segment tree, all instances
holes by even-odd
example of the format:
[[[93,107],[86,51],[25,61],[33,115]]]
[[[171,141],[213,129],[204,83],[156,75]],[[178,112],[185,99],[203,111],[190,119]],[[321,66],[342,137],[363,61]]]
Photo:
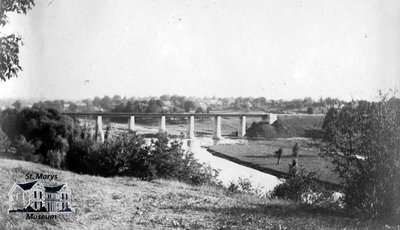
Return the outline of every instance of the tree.
[[[168,94],[164,94],[160,96],[160,100],[165,101],[163,102],[170,101],[170,97],[171,98]]]
[[[100,104],[100,105],[104,110],[108,111],[110,110],[112,106],[112,102],[110,97],[109,96],[105,96],[101,99]]]
[[[335,166],[335,170],[343,180],[342,184],[345,197],[344,201],[350,212],[369,218],[377,218],[399,220],[400,214],[400,99],[392,97],[389,101],[385,95],[380,102],[372,102],[360,101],[348,104],[341,108],[331,108],[328,112],[323,125],[324,133],[323,141],[320,146],[322,155],[330,159]]]
[[[146,112],[148,106],[148,102],[145,100],[141,100],[143,101],[135,101],[134,104],[134,112],[141,113],[145,113],[145,110]]]
[[[93,104],[91,99],[87,98],[87,99],[80,100],[83,101],[81,102],[85,104],[85,110],[88,111],[92,112],[94,109]]]
[[[195,108],[195,105],[193,101],[187,100],[189,101],[185,101],[184,104],[184,108],[185,112],[190,112],[191,109]]]
[[[22,107],[22,105],[20,101],[18,100],[16,101],[11,105],[15,108],[13,109],[20,110]]]
[[[128,101],[125,107],[124,112],[134,112],[134,103],[132,101]]]
[[[162,112],[163,107],[164,105],[162,101],[160,100],[150,99],[148,102],[148,106],[146,110],[146,113],[158,113]]]
[[[197,107],[195,111],[195,113],[203,113],[204,112],[202,108],[203,107]]]
[[[121,103],[116,106],[115,107],[113,110],[113,112],[117,112],[118,113],[126,111],[125,110],[125,105],[122,103]]]
[[[77,124],[71,117],[62,116],[60,112],[53,108],[44,106],[38,107],[34,106],[31,108],[25,108],[21,110],[7,109],[1,113],[0,122],[0,127],[16,147],[22,138],[34,145],[35,154],[40,154],[42,158],[42,163],[51,164],[52,160],[59,158],[61,153],[65,154],[68,148],[68,139],[77,134],[78,129]]]
[[[97,96],[95,97],[94,98],[92,102],[93,106],[101,106],[101,98]]]
[[[22,44],[20,36],[14,34],[10,34],[0,38],[0,62],[1,60],[0,69],[0,81],[5,81],[13,77],[17,77],[17,72],[23,69],[19,64],[19,49]],[[9,22],[6,13],[9,12],[13,12],[22,13],[26,14],[28,10],[32,9],[34,5],[34,0],[4,0],[0,2],[0,26],[3,27]]]
[[[120,104],[122,101],[122,97],[119,95],[114,95],[112,99],[113,104],[116,105]]]
[[[59,111],[62,111],[63,109],[63,101],[56,100],[52,101],[48,101],[49,100],[42,102],[42,101],[35,103],[34,103],[32,107],[43,108],[53,108]]]
[[[78,108],[77,104],[72,102],[69,102],[69,106],[68,111],[71,112],[77,112],[77,108]]]
[[[308,107],[307,110],[308,115],[309,114],[313,114],[313,108],[312,107]]]
[[[186,98],[183,96],[174,95],[170,97],[170,101],[172,102],[174,106],[182,108],[184,108],[184,105]]]

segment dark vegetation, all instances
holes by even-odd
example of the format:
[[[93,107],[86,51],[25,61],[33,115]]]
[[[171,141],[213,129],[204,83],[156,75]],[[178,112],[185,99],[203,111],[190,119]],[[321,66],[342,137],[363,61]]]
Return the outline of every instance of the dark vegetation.
[[[316,182],[316,174],[313,172],[308,172],[302,167],[298,167],[294,160],[289,166],[289,171],[285,176],[286,182],[276,186],[272,192],[272,196],[278,197],[283,199],[287,199],[297,201],[301,201],[302,195],[308,192],[313,191],[321,191],[322,188],[321,185]]]
[[[65,167],[65,163],[64,159],[69,145],[69,141],[74,135],[78,135],[78,130],[77,125],[72,118],[61,115],[56,109],[50,108],[32,107],[34,108],[25,108],[20,110],[14,109],[8,109],[2,112],[0,118],[0,124],[3,131],[9,138],[12,144],[16,147],[16,152],[22,159],[38,161],[57,167]]]
[[[71,145],[66,158],[69,169],[76,172],[94,175],[99,175],[107,177],[112,176],[130,176],[149,181],[156,178],[175,179],[191,184],[198,185],[206,183],[217,183],[216,178],[218,171],[197,162],[191,153],[184,153],[180,147],[178,142],[170,142],[165,134],[159,135],[150,144],[146,144],[145,140],[140,136],[133,133],[108,138],[104,144],[99,143],[90,138],[83,139],[79,137],[74,140]]]
[[[7,109],[1,113],[0,122],[1,128],[8,137],[11,143],[9,145],[15,147],[15,153],[20,159],[43,163],[58,168],[68,169],[75,172],[108,177],[115,176],[131,176],[150,181],[157,178],[175,179],[196,185],[207,183],[217,184],[216,178],[218,171],[197,162],[191,153],[183,152],[178,142],[170,142],[166,135],[160,135],[148,144],[141,136],[131,133],[118,136],[112,136],[107,132],[105,136],[107,137],[104,143],[99,143],[96,139],[96,135],[94,131],[86,127],[80,127],[76,121],[67,116],[63,116],[56,110],[52,108],[38,107],[34,106],[33,108],[15,109]],[[6,142],[3,134],[2,143]]]
[[[320,148],[323,156],[332,162],[335,166],[335,170],[343,180],[343,191],[345,195],[345,202],[349,211],[362,217],[392,220],[400,220],[400,103],[400,99],[393,97],[389,99],[385,96],[382,96],[382,100],[378,102],[373,102],[361,101],[350,103],[339,109],[332,108],[328,112],[323,125],[324,134]]]
[[[345,207],[349,214],[361,219],[369,219],[380,220],[399,224],[400,218],[400,99],[393,97],[389,99],[382,95],[382,100],[378,102],[361,101],[350,103],[340,108],[330,108],[323,125],[324,135],[319,145],[322,156],[332,162],[335,171],[341,179],[341,187],[344,195],[343,200]],[[289,168],[289,172],[286,176],[286,182],[274,188],[273,195],[298,201],[305,191],[320,191],[314,195],[323,197],[324,189],[316,186],[313,172],[306,172],[301,168],[297,168],[295,159]]]

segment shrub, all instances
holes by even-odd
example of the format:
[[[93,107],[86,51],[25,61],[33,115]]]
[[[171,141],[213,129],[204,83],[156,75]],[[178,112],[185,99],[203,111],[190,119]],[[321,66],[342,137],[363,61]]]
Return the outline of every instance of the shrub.
[[[307,193],[311,191],[317,191],[321,190],[321,189],[316,182],[315,179],[316,174],[313,172],[306,172],[304,168],[297,166],[293,160],[292,164],[289,164],[289,171],[285,179],[286,179],[284,183],[280,184],[273,189],[271,196],[276,197],[283,199],[287,199],[296,201],[301,202],[302,200],[302,194]]]
[[[400,99],[396,98],[387,99],[385,95],[380,102],[368,102],[362,101],[349,103],[340,109],[330,109],[325,119],[323,127],[325,132],[323,141],[320,146],[322,154],[333,162],[336,171],[343,180],[344,198],[345,205],[351,213],[368,218],[375,218],[396,220],[400,220],[400,103]]]
[[[84,139],[75,137],[70,143],[69,149],[66,156],[66,160],[67,168],[72,171],[80,173],[92,174],[96,174],[93,169],[95,162],[91,158],[94,151],[98,148],[98,144],[93,139],[89,138],[84,138]]]
[[[231,194],[239,192],[239,185],[238,185],[232,181],[231,181],[229,185],[227,190],[228,192],[229,193],[233,193]]]
[[[188,162],[192,162],[190,164],[186,165],[186,166],[183,171],[184,175],[183,177],[176,179],[179,179],[193,185],[212,184],[216,185],[220,185],[220,181],[216,179],[219,175],[219,171],[206,164],[201,164],[194,160],[193,156],[191,154]]]
[[[158,178],[175,179],[196,185],[207,183],[217,183],[216,178],[219,172],[206,165],[201,164],[195,160],[192,153],[184,153],[181,148],[180,144],[176,141],[170,142],[165,134],[157,137],[146,144],[145,140],[140,136],[134,133],[130,133],[106,139],[108,140],[102,144],[87,138],[86,139],[76,138],[72,141],[67,156],[67,163],[70,170],[80,173],[84,173],[105,176],[116,176],[114,175],[138,177],[143,180],[151,180]]]
[[[244,178],[244,179],[240,177],[238,179],[238,184],[241,190],[242,191],[247,192],[251,192],[253,189],[253,187],[250,180],[248,178]]]
[[[61,165],[64,160],[64,156],[61,152],[60,150],[49,150],[46,157],[48,160],[48,164],[53,167],[57,168],[61,168]]]
[[[27,141],[24,136],[20,136],[20,137],[16,142],[16,146],[15,144],[16,150],[16,154],[18,158],[22,160],[29,161],[38,162],[40,158],[40,156],[39,155],[35,155],[36,148],[35,147],[32,143]]]
[[[11,146],[11,142],[10,140],[0,128],[0,152],[8,152]]]

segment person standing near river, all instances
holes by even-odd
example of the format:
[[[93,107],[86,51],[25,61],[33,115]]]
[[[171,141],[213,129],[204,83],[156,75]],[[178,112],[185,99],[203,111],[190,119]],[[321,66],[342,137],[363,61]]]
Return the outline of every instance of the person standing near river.
[[[279,165],[281,156],[282,156],[283,150],[284,149],[280,148],[276,151],[275,152],[275,156],[276,156],[278,160],[277,161],[277,165]]]

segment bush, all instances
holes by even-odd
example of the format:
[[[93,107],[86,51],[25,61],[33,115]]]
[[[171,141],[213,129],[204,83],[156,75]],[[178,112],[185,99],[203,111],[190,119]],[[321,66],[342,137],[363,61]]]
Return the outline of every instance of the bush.
[[[232,181],[231,181],[229,185],[227,190],[228,192],[228,193],[232,194],[240,192],[239,191],[239,185],[238,185]]]
[[[16,150],[16,154],[18,158],[22,160],[35,162],[39,162],[40,158],[40,156],[39,155],[35,155],[36,148],[35,147],[32,143],[27,141],[24,136],[20,136],[20,137],[16,142],[16,146],[15,144]]]
[[[305,199],[302,199],[302,195],[313,191],[317,191],[321,190],[321,189],[315,180],[316,173],[312,172],[306,172],[305,169],[296,165],[295,161],[293,161],[292,164],[289,164],[289,172],[285,178],[285,182],[275,187],[271,193],[271,196],[283,199],[287,199],[295,201],[300,202]]]
[[[248,178],[244,178],[244,179],[240,177],[238,179],[238,184],[241,190],[241,191],[246,192],[251,192],[253,189],[253,187],[250,180]]]
[[[55,168],[61,168],[61,165],[64,160],[64,155],[59,151],[61,150],[49,150],[46,157],[48,160],[49,165]]]
[[[388,99],[384,96],[380,102],[371,102],[361,101],[349,103],[339,110],[333,108],[329,110],[323,125],[324,131],[324,139],[320,146],[322,154],[333,162],[336,171],[343,180],[344,198],[345,205],[351,213],[367,218],[376,218],[383,219],[400,220],[400,103],[400,99],[396,98]]]
[[[84,138],[84,139],[76,137],[71,142],[66,156],[66,160],[67,168],[72,171],[80,173],[92,174],[96,174],[95,170],[94,172],[95,163],[92,158],[93,153],[98,147],[98,143],[93,140],[94,139],[88,138]]]
[[[105,176],[131,176],[150,181],[157,178],[175,179],[196,185],[208,183],[217,183],[216,178],[219,172],[206,165],[201,164],[194,159],[193,154],[183,152],[178,142],[170,142],[165,134],[159,136],[148,143],[140,136],[132,133],[107,139],[105,143],[101,144],[87,138],[83,139],[79,138],[75,138],[71,143],[67,156],[67,163],[70,170],[80,173],[84,173]]]
[[[11,142],[7,135],[5,135],[5,134],[0,128],[0,152],[8,152],[11,146]]]

